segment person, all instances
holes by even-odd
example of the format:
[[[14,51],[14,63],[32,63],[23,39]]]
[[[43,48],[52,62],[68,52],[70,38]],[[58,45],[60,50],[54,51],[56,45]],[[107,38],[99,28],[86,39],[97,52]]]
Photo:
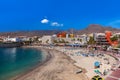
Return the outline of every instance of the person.
[[[104,70],[103,74],[105,77],[106,73],[107,75],[106,70]]]

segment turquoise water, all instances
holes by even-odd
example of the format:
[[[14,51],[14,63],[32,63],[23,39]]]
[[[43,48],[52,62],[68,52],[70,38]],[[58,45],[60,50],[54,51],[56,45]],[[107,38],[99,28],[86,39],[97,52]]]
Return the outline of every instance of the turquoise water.
[[[8,80],[13,77],[15,77],[15,76],[23,73],[31,69],[37,65],[41,61],[43,60],[42,53],[42,52],[36,49],[32,48],[0,48],[0,80]]]

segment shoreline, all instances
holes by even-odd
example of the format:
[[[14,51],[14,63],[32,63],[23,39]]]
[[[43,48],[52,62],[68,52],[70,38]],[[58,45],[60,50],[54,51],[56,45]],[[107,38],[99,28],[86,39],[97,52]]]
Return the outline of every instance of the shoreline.
[[[39,48],[34,46],[30,47],[32,46],[24,46],[21,48],[34,48],[38,50],[44,50],[44,52],[42,54],[45,58],[46,56],[45,60],[44,60],[40,62],[38,62],[38,64],[32,68],[27,71],[26,71],[23,73],[12,78],[9,80],[18,80],[24,78],[28,76],[32,73],[36,71],[38,70],[36,69],[43,67],[46,63],[47,65],[47,63],[51,58],[52,60],[52,56],[50,52],[49,51],[45,51],[45,49],[39,47]]]
[[[48,57],[46,62],[43,62],[43,64],[39,65],[35,68],[28,72],[23,74],[23,75],[17,77],[11,80],[72,80],[70,79],[79,80],[91,80],[84,74],[86,73],[85,69],[82,68],[75,65],[74,66],[75,61],[73,60],[68,56],[61,51],[59,51],[55,49],[50,49],[39,46],[30,46],[30,47],[38,49],[39,49],[43,50],[42,49],[50,53],[46,53],[49,54],[49,59]],[[76,74],[76,71],[80,70],[78,69],[82,69],[83,72],[78,74]],[[29,47],[28,45],[27,47]]]
[[[90,80],[90,76],[89,78],[88,75],[85,73],[89,73],[88,72],[85,67],[83,67],[79,65],[76,64],[78,63],[74,58],[73,60],[71,55],[71,57],[67,55],[69,54],[66,54],[70,52],[65,53],[67,52],[63,52],[65,51],[61,49],[63,48],[56,49],[58,48],[55,47],[51,49],[50,47],[34,46],[24,46],[24,48],[34,48],[42,51],[44,56],[46,56],[45,60],[44,61],[33,68],[29,70],[21,75],[19,75],[9,80],[70,80],[68,79],[83,80],[83,79],[86,80]],[[76,70],[80,70],[78,69],[82,69],[83,72],[79,74],[80,76],[78,79],[78,74],[75,74]],[[65,79],[66,76],[64,76],[62,75],[66,75],[66,74],[69,74],[69,76],[67,75],[68,76],[66,77],[70,77],[72,75],[76,76],[76,77],[66,78]],[[66,70],[68,68],[71,67],[69,70],[71,70],[70,72],[68,71],[63,71]],[[110,56],[114,58],[115,58],[115,57],[108,54],[106,54],[104,55]],[[60,79],[55,79],[57,78],[56,77],[58,78],[58,75],[55,75],[58,74],[59,74]],[[68,67],[67,66],[66,63],[69,64],[71,65]],[[63,66],[67,68],[64,69],[63,70]],[[56,68],[60,67],[60,70]],[[64,77],[64,79],[61,78],[62,76]],[[74,53],[73,51],[72,53]],[[61,69],[62,67],[62,71]],[[57,73],[55,74],[53,73]],[[57,66],[58,65],[60,66]],[[72,71],[73,70],[75,71]],[[53,77],[50,77],[51,76]],[[82,79],[81,78],[82,76]],[[41,79],[42,78],[44,79]],[[51,79],[48,79],[49,78]]]

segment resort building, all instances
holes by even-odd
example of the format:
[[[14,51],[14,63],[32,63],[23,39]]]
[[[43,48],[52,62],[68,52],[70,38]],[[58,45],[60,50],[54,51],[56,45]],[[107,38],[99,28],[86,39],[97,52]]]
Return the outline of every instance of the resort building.
[[[119,43],[120,41],[120,33],[116,33],[112,35],[119,37],[118,38]]]
[[[18,38],[14,38],[6,37],[8,38],[5,38],[4,37],[3,42],[18,42],[22,41]]]
[[[46,35],[42,37],[37,40],[39,41],[43,44],[48,45],[48,44],[52,44],[52,36],[48,35]]]
[[[22,38],[21,41],[30,41],[30,38]]]
[[[66,34],[66,37],[52,37],[53,41],[53,43],[57,44],[61,44],[61,43],[65,45],[80,45],[78,46],[86,45],[89,38],[88,36],[84,34],[85,35],[77,35],[73,37],[70,37],[69,34]]]
[[[120,37],[120,35],[115,33],[113,35],[111,31],[107,31],[104,33],[96,33],[94,37],[95,40],[97,45],[106,45],[117,46],[118,45],[118,41],[120,41],[116,38]]]
[[[80,41],[81,42],[81,46],[82,45],[88,44],[87,43],[89,40],[89,36],[88,36],[85,34],[81,35],[77,35],[77,41]]]
[[[97,45],[110,45],[107,40],[106,37],[105,33],[96,33],[94,37],[95,40]]]

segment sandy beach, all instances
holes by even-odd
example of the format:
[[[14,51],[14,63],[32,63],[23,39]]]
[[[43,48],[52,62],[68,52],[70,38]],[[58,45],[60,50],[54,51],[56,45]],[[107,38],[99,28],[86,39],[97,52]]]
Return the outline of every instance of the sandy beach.
[[[51,56],[47,62],[46,60],[46,62],[35,69],[26,74],[22,75],[23,76],[18,77],[15,79],[13,80],[88,80],[90,79],[86,76],[85,72],[86,73],[85,69],[83,69],[73,64],[76,62],[74,61],[69,57],[65,55],[65,54],[60,51],[51,49],[41,49],[46,51],[47,51]],[[76,71],[80,70],[78,69],[82,69],[83,72],[78,74],[76,74]],[[42,48],[38,47],[35,47],[34,45],[34,48],[40,49]]]
[[[110,56],[106,54],[105,53],[103,57],[99,56],[100,57],[96,56],[92,57],[91,56],[87,57],[80,55],[81,52],[85,53],[89,52],[85,49],[76,49],[70,48],[66,49],[66,47],[55,47],[49,48],[51,47],[32,46],[34,48],[42,50],[42,51],[46,53],[44,53],[44,58],[45,56],[47,60],[42,64],[40,65],[36,68],[31,71],[28,72],[28,73],[21,76],[19,76],[16,78],[12,80],[90,80],[93,76],[98,75],[93,71],[97,70],[94,68],[94,62],[99,61],[101,64],[100,68],[97,69],[98,70],[102,73],[105,71],[103,70],[109,70],[108,76],[113,65],[117,63],[117,60],[113,57]],[[84,72],[77,74],[76,73],[77,71],[81,69]],[[110,62],[108,65],[108,61],[103,59],[109,59],[109,63]],[[104,78],[107,76],[99,75],[101,76]]]
[[[84,68],[87,72],[85,73],[90,80],[93,76],[98,75],[102,76],[100,77],[106,78],[107,74],[108,76],[110,72],[111,74],[111,70],[114,65],[118,65],[117,64],[118,61],[113,57],[107,54],[104,53],[106,52],[102,52],[98,51],[98,52],[94,54],[98,55],[96,54],[103,54],[103,56],[99,55],[100,56],[94,56],[94,57],[89,55],[89,53],[90,53],[92,52],[88,52],[88,50],[84,48],[85,49],[79,48],[78,49],[72,48],[58,47],[54,48],[60,51],[65,52],[67,56],[69,56],[71,59],[75,61],[75,63],[74,63],[76,66]],[[95,69],[94,67],[94,63],[97,61],[101,63],[100,68]],[[95,70],[99,70],[101,74],[97,74],[96,75]],[[106,75],[103,75],[103,74],[106,69],[107,73]],[[88,54],[87,58],[85,55],[84,55],[82,54]]]

